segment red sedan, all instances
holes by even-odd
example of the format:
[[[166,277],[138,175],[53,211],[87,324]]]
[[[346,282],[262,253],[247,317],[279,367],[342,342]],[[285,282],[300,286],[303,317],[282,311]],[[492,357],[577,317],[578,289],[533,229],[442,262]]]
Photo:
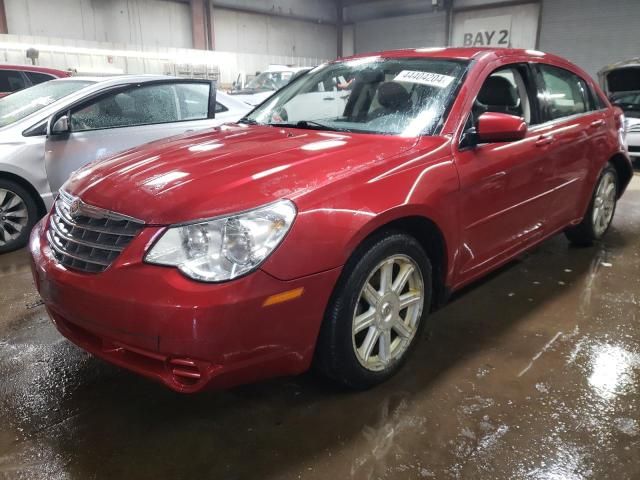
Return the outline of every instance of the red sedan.
[[[72,72],[57,69],[27,65],[18,65],[0,64],[0,98],[9,94],[22,89],[57,78],[62,78],[70,76]]]
[[[535,51],[474,49],[423,49],[395,51],[349,58],[319,66],[275,94],[237,124],[157,142],[81,169],[65,184],[52,212],[35,227],[30,241],[35,282],[59,331],[77,345],[108,361],[160,381],[176,391],[190,392],[303,372],[313,364],[328,377],[353,388],[367,388],[388,378],[399,369],[414,346],[430,310],[444,303],[448,295],[560,231],[574,243],[586,245],[601,238],[610,226],[618,199],[631,179],[632,169],[623,141],[623,118],[584,71],[561,58]]]

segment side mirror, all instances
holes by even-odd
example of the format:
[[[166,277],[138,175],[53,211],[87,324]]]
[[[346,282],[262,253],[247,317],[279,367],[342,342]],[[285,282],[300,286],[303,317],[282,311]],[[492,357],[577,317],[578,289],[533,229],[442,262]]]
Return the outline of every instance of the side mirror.
[[[50,129],[50,134],[54,135],[58,135],[65,134],[70,132],[70,126],[69,119],[68,115],[63,115],[56,120],[53,124]]]
[[[487,143],[508,142],[521,140],[526,136],[527,130],[527,125],[524,120],[520,117],[502,113],[492,112],[487,112],[479,116],[476,125],[476,134],[479,143]]]

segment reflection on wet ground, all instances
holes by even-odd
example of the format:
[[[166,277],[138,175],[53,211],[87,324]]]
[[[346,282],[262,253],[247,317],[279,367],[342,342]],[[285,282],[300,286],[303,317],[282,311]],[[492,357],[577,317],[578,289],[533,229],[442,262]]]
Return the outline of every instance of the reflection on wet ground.
[[[562,236],[556,237],[474,287],[458,294],[449,305],[431,317],[425,341],[401,373],[389,383],[366,393],[342,393],[311,374],[231,390],[184,397],[95,359],[63,340],[49,323],[32,285],[25,251],[0,256],[0,478],[51,479],[127,478],[304,479],[350,478],[457,479],[640,479],[640,178],[636,177],[632,188],[620,204],[613,229],[602,244],[590,249],[571,249]]]

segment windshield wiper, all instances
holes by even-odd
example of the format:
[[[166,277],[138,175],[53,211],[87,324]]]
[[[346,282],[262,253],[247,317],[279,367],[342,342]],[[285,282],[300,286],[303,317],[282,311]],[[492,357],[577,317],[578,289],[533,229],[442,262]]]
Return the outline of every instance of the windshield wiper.
[[[255,121],[257,120],[246,118],[248,117],[244,117],[237,121],[239,122],[236,123],[239,123],[251,125],[259,125],[259,122]]]
[[[294,123],[270,123],[269,125],[278,127],[293,128],[299,128],[320,130],[327,131],[335,131],[350,132],[350,130],[348,129],[330,126],[319,122],[306,120],[301,120]]]

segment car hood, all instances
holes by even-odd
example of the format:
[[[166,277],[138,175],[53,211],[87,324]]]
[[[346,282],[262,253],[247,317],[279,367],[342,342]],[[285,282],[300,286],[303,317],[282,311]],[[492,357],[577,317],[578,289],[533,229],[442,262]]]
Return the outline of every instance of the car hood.
[[[272,95],[274,94],[274,90],[267,90],[254,93],[244,93],[232,94],[233,98],[241,101],[251,106],[257,106]]]
[[[147,223],[164,225],[211,217],[245,210],[283,198],[295,199],[312,191],[370,168],[385,168],[389,159],[409,149],[416,143],[415,139],[390,136],[359,134],[343,134],[310,130],[240,125],[225,125],[214,130],[157,141],[85,167],[74,174],[63,188],[87,203],[137,218]],[[440,137],[430,137],[435,148],[445,140]]]

